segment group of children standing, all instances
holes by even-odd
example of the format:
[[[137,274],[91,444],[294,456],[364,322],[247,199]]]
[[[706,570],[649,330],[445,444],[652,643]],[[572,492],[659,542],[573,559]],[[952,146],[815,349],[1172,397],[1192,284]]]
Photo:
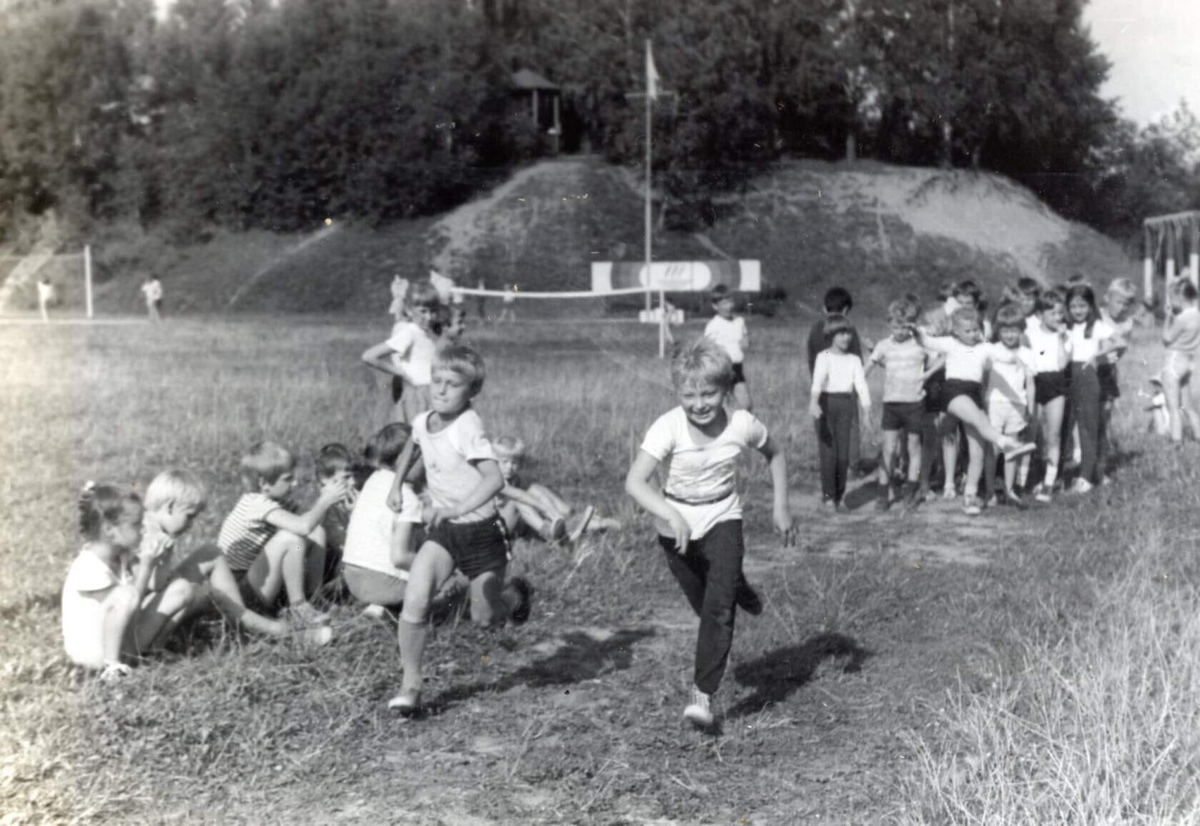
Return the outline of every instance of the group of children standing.
[[[1082,494],[1107,481],[1108,424],[1114,400],[1120,395],[1116,364],[1128,347],[1137,290],[1129,279],[1114,279],[1099,304],[1091,286],[1078,277],[1062,287],[1045,289],[1033,279],[1022,278],[1005,289],[1001,302],[989,319],[983,313],[981,290],[970,280],[947,285],[939,305],[922,316],[917,298],[907,294],[888,305],[889,334],[865,357],[847,316],[853,304],[846,290],[834,287],[825,296],[825,317],[817,322],[809,339],[812,380],[810,411],[816,421],[821,460],[823,501],[832,509],[841,511],[848,473],[855,467],[850,448],[858,435],[857,408],[871,409],[865,375],[877,367],[884,371],[880,511],[898,503],[910,509],[928,497],[938,457],[943,464],[943,498],[954,502],[959,496],[957,472],[961,439],[966,442],[967,465],[962,488],[963,512],[973,515],[1001,500],[1022,509],[1028,498],[1047,503],[1061,484],[1063,445],[1078,444],[1078,472],[1067,490]],[[1200,344],[1200,311],[1181,314],[1169,329],[1194,349]],[[1030,485],[1030,456],[1040,445],[1041,479]],[[1176,285],[1178,307],[1190,290],[1193,311],[1195,290],[1187,281]],[[1005,458],[1001,496],[995,493],[997,458]],[[1173,363],[1191,365],[1182,357]]]
[[[128,671],[127,659],[158,646],[186,616],[212,607],[249,632],[277,636],[297,634],[314,645],[330,642],[329,617],[308,600],[330,573],[329,551],[340,548],[340,578],[348,592],[377,611],[395,610],[403,679],[389,707],[409,716],[422,709],[423,656],[431,613],[446,599],[456,570],[466,579],[471,617],[486,626],[529,617],[532,587],[520,577],[507,577],[510,537],[524,528],[551,542],[577,540],[587,531],[621,527],[588,507],[579,510],[550,489],[521,479],[524,445],[517,437],[490,438],[472,403],[484,386],[485,364],[476,350],[458,343],[462,319],[447,315],[431,286],[415,285],[408,313],[385,342],[364,352],[364,363],[397,378],[395,419],[370,438],[364,471],[341,445],[328,445],[317,454],[318,497],[306,511],[294,506],[296,458],[270,441],[254,445],[240,462],[244,493],[224,521],[217,542],[176,560],[173,548],[205,505],[204,487],[187,472],[167,471],[148,486],[144,503],[120,487],[88,485],[80,499],[81,530],[86,541],[63,586],[63,630],[70,659],[114,678]],[[983,319],[979,289],[968,280],[951,286],[942,304],[922,317],[917,299],[906,295],[888,305],[890,335],[865,352],[849,317],[850,293],[834,288],[825,295],[825,315],[810,331],[811,409],[819,438],[823,500],[831,510],[841,510],[859,431],[859,412],[870,413],[867,372],[884,370],[882,493],[878,507],[913,506],[927,495],[938,454],[944,465],[944,497],[955,499],[960,427],[968,449],[963,509],[980,512],[979,484],[986,468],[985,497],[992,499],[995,456],[1005,457],[1003,498],[1021,507],[1026,493],[1047,502],[1060,476],[1062,434],[1077,426],[1082,462],[1072,490],[1084,492],[1103,480],[1105,433],[1112,400],[1119,394],[1115,365],[1127,346],[1135,291],[1125,278],[1111,283],[1100,308],[1085,282],[1047,290],[1024,278],[1007,290],[991,321]],[[652,517],[668,567],[698,618],[692,692],[683,715],[702,729],[714,724],[712,701],[727,664],[738,608],[756,616],[763,601],[743,576],[743,510],[737,482],[739,454],[750,448],[768,461],[773,487],[772,523],[786,546],[794,540],[785,452],[753,412],[743,366],[750,339],[728,290],[717,288],[705,336],[676,349],[670,371],[678,405],[651,424],[626,476],[625,491]],[[1163,337],[1172,351],[1163,375],[1164,386],[1183,386],[1200,348],[1200,316],[1194,287],[1176,285],[1178,313]],[[1040,441],[1044,473],[1030,489],[1029,458]],[[1176,395],[1172,406],[1198,425],[1200,417]]]

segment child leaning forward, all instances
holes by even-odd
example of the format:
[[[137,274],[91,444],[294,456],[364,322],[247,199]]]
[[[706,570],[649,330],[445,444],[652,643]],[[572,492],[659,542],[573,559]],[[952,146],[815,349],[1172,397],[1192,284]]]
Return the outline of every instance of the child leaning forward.
[[[744,448],[754,447],[768,459],[774,487],[774,524],[790,546],[794,529],[788,506],[786,460],[760,420],[743,409],[729,412],[725,405],[734,378],[728,354],[712,340],[701,339],[680,349],[672,361],[672,380],[680,405],[657,419],[650,428],[626,477],[625,492],[654,517],[659,539],[670,569],[700,621],[696,647],[692,698],[683,715],[698,727],[709,728],[714,721],[710,702],[723,677],[732,643],[736,605],[758,614],[763,605],[744,580],[742,569],[744,550],[741,501],[736,487],[738,458]],[[661,493],[649,481],[662,462],[668,469]]]

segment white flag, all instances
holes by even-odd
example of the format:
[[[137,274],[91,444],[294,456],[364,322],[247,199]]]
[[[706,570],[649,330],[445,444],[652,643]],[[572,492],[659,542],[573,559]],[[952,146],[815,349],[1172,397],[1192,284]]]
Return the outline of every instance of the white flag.
[[[659,81],[660,79],[653,60],[650,40],[646,40],[646,74],[647,92],[648,98],[652,101],[656,101],[659,95]]]

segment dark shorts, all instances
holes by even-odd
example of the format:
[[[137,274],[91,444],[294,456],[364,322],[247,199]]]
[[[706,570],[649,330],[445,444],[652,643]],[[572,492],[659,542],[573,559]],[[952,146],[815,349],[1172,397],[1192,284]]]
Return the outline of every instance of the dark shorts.
[[[921,433],[923,429],[923,422],[926,409],[925,401],[915,402],[885,402],[883,406],[883,412],[881,428],[884,431],[904,431],[908,433]]]
[[[950,402],[960,396],[966,396],[971,399],[980,410],[986,410],[983,400],[981,382],[955,379],[946,379],[942,389],[943,403],[943,409],[948,409]]]
[[[930,413],[943,413],[946,409],[943,397],[943,386],[945,382],[945,372],[944,368],[936,371],[927,379],[924,385],[925,393],[925,412]]]
[[[1067,395],[1068,385],[1067,372],[1064,370],[1049,372],[1043,372],[1035,374],[1035,403],[1041,405]]]
[[[1112,363],[1102,363],[1097,368],[1097,373],[1100,386],[1101,402],[1121,397],[1120,393],[1117,370],[1117,365]]]
[[[745,384],[746,380],[744,374],[743,363],[732,363],[732,379],[731,386],[740,383]]]
[[[398,376],[392,376],[391,381],[391,390],[392,400],[394,403],[399,401],[403,395],[404,385],[404,381]]]
[[[248,570],[231,571],[236,581],[245,607],[250,610],[265,616],[275,616],[279,611],[287,606],[286,589],[281,588],[274,604],[268,604],[260,597],[258,593],[249,583],[247,579]]]
[[[502,520],[498,517],[493,519],[469,523],[443,522],[426,533],[426,541],[438,544],[449,552],[459,570],[470,580],[490,571],[503,570],[507,564],[508,546]]]

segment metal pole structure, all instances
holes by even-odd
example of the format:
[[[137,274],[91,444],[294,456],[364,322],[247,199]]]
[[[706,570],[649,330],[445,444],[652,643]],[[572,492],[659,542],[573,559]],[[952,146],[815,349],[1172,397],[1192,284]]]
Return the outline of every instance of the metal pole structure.
[[[84,251],[85,287],[86,311],[86,316],[89,320],[93,318],[93,304],[92,271],[90,245],[85,244]]]
[[[646,133],[645,137],[646,151],[646,169],[644,219],[644,249],[646,290],[646,309],[648,313],[652,308],[652,283],[651,272],[652,250],[652,182],[652,102],[648,88],[645,97],[646,119]]]

